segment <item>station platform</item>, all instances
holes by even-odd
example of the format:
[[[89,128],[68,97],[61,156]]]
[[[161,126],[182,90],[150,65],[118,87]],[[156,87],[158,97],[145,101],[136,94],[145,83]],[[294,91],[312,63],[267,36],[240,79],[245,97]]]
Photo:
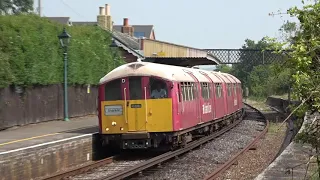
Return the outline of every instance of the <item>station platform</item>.
[[[72,118],[68,121],[58,120],[45,122],[7,129],[0,132],[0,154],[7,152],[42,144],[61,140],[86,134],[93,134],[98,132],[98,117],[94,115],[82,117]]]

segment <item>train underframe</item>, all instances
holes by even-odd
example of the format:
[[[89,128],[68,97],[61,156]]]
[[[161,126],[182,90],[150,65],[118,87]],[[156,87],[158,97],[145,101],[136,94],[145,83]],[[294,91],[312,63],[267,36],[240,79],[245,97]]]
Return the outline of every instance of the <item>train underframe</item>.
[[[103,144],[111,145],[113,147],[125,150],[128,149],[165,149],[163,150],[172,149],[176,149],[184,146],[188,143],[198,138],[209,135],[215,132],[232,123],[243,115],[243,108],[234,113],[219,119],[197,125],[197,126],[183,130],[175,132],[133,132],[122,134],[118,134],[102,135]]]

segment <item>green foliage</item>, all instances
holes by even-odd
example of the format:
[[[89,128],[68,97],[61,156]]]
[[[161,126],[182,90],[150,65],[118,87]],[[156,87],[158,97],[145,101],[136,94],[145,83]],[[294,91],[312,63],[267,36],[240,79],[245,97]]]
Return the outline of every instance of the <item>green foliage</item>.
[[[63,61],[62,52],[57,35],[62,32],[63,26],[45,19],[34,15],[21,15],[17,16],[0,16],[0,55],[0,62],[1,66],[0,85],[4,87],[10,84],[27,85],[39,84],[43,85],[59,83],[63,82]],[[68,82],[71,84],[97,84],[100,78],[117,66],[124,62],[121,60],[114,61],[113,54],[109,45],[111,42],[110,34],[95,26],[75,26],[73,27],[67,27],[67,31],[71,34],[72,38],[68,50]]]
[[[293,43],[294,39],[294,38],[297,34],[298,32],[299,34],[299,28],[297,23],[295,22],[286,21],[280,28],[279,30],[281,34],[282,38],[283,41],[288,42],[291,44]]]
[[[11,13],[16,14],[25,13],[29,13],[33,10],[33,6],[34,2],[33,0],[1,0],[0,3],[0,15],[3,14],[7,14]]]
[[[290,76],[290,70],[282,67],[279,63],[282,62],[277,62],[270,64],[262,64],[263,52],[262,50],[268,50],[272,45],[268,37],[263,37],[260,41],[256,42],[247,38],[242,48],[244,50],[240,57],[241,63],[234,65],[230,73],[234,75],[241,80],[243,87],[248,87],[250,96],[253,96],[257,98],[264,98],[270,95],[279,94],[285,94],[288,90],[290,81],[288,80]],[[253,50],[257,50],[255,53],[253,56]],[[267,62],[270,60],[266,59],[264,60]]]
[[[287,12],[292,16],[297,17],[300,23],[300,31],[294,37],[292,42],[288,42],[289,46],[279,50],[279,52],[286,48],[292,50],[289,54],[289,58],[285,65],[292,70],[293,91],[295,95],[303,100],[303,110],[307,110],[313,112],[320,112],[320,33],[319,29],[320,25],[320,6],[319,2],[314,4],[306,5],[300,9],[296,7],[290,8]],[[318,170],[320,172],[320,133],[319,120],[316,120],[311,124],[306,127],[306,129],[296,138],[304,143],[309,143],[315,148],[318,154],[317,156]],[[277,43],[273,43],[273,47],[283,48],[283,44]]]
[[[3,53],[0,53],[0,88],[3,87],[5,87],[9,85],[8,81],[9,82],[11,82],[13,77],[11,72],[10,69],[9,59],[7,55]]]
[[[225,73],[230,73],[232,71],[232,67],[224,64],[220,64],[222,65],[217,65],[215,70],[213,70],[218,72],[220,72],[218,71]]]

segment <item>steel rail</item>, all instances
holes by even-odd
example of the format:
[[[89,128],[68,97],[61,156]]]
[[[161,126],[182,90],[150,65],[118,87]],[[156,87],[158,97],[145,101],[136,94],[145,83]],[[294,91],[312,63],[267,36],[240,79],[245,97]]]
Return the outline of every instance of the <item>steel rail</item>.
[[[248,145],[235,155],[225,163],[217,169],[211,174],[204,178],[206,180],[213,180],[217,178],[231,166],[240,156],[251,148],[254,144],[258,142],[258,140],[266,134],[268,130],[269,124],[269,122],[261,112],[255,108],[250,105],[246,103],[243,103],[254,110],[258,113],[259,113],[261,117],[262,117],[266,124],[265,128],[264,129],[260,134],[255,137],[255,139],[251,141]]]
[[[121,172],[115,173],[106,177],[99,178],[99,180],[118,180],[123,179],[129,177],[149,168],[162,163],[168,160],[183,154],[219,136],[228,131],[234,127],[242,121],[242,117],[241,119],[235,121],[230,125],[216,132],[211,135],[205,137],[190,143],[191,144],[187,144],[184,148],[173,151],[168,152],[155,157],[148,160],[138,165]]]
[[[80,167],[69,170],[65,172],[58,173],[48,177],[43,178],[43,179],[48,180],[53,180],[66,178],[72,176],[77,175],[81,173],[86,172],[92,169],[103,166],[104,165],[109,164],[113,162],[113,159],[117,156],[112,156],[95,162],[84,165]]]

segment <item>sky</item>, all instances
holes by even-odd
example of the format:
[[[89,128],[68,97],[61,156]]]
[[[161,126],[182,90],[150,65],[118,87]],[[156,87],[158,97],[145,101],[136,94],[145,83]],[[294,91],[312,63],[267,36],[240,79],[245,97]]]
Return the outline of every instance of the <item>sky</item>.
[[[293,6],[302,7],[301,0],[204,0],[115,0],[41,0],[42,4],[41,7],[43,16],[52,17],[71,17],[71,21],[96,21],[99,11],[99,7],[109,3],[111,10],[111,15],[115,24],[123,24],[123,18],[129,18],[129,24],[134,25],[154,25],[156,39],[159,40],[197,48],[214,49],[238,49],[244,44],[244,40],[248,38],[256,41],[260,40],[263,36],[276,37],[279,35],[278,30],[285,20],[297,21],[288,15],[269,16],[269,13],[286,12],[287,9]],[[35,0],[35,8],[38,7],[38,0]]]

